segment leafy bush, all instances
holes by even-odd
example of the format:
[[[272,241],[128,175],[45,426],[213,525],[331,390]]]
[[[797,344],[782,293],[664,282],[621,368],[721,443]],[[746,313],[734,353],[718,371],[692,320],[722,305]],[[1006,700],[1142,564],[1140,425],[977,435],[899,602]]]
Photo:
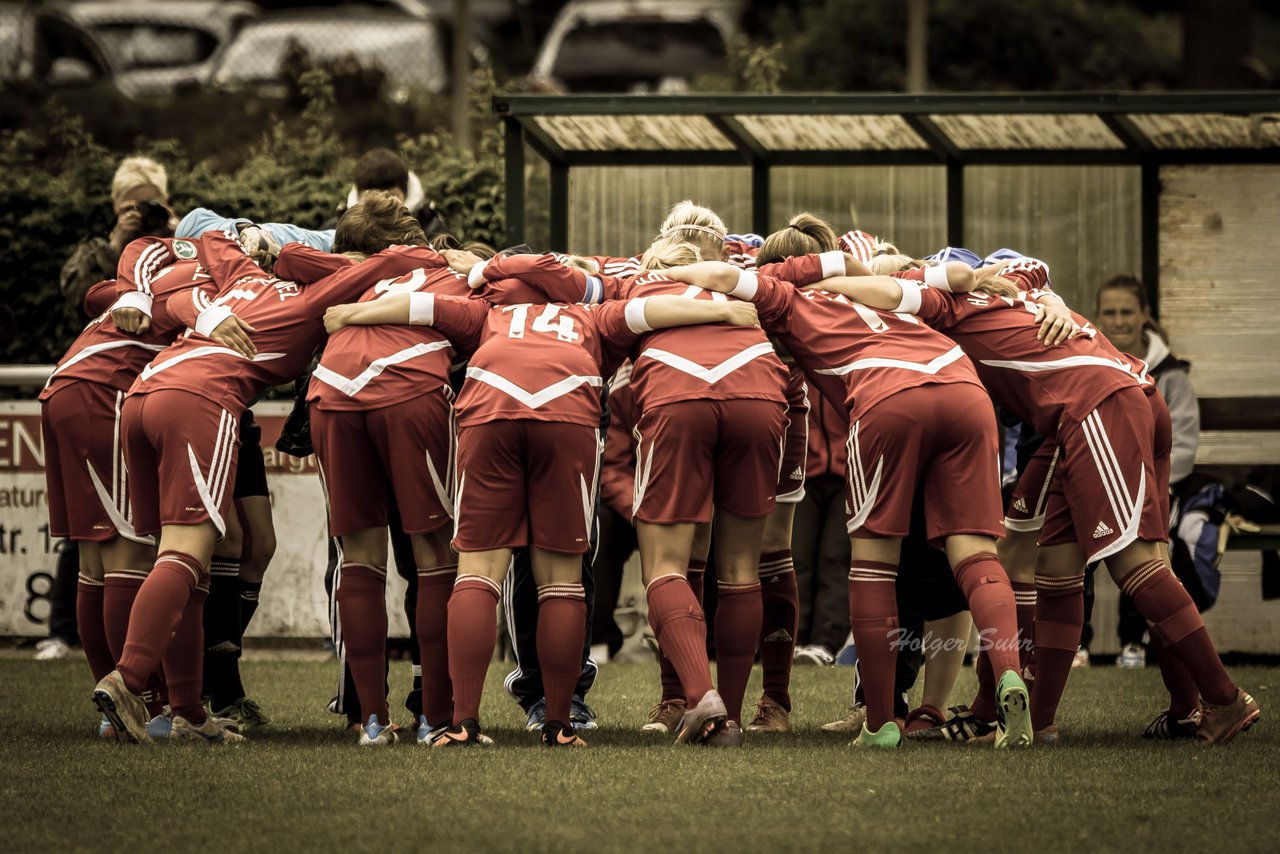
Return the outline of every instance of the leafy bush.
[[[50,363],[58,359],[85,321],[79,308],[66,306],[58,286],[60,268],[80,240],[109,231],[113,218],[109,194],[111,178],[121,156],[95,141],[80,118],[55,107],[47,117],[47,131],[19,130],[0,134],[0,244],[6,247],[0,273],[0,363]],[[350,183],[357,150],[337,132],[333,85],[323,69],[305,72],[297,83],[306,103],[299,121],[285,124],[267,119],[268,130],[238,152],[231,168],[224,168],[225,156],[192,162],[175,140],[148,141],[138,149],[167,166],[173,207],[180,213],[197,206],[263,221],[285,221],[316,229],[331,220]],[[477,139],[474,153],[461,151],[445,133],[429,133],[399,138],[395,143],[454,232],[462,238],[503,242],[502,137],[488,109],[495,87],[492,78],[481,76],[473,101]]]

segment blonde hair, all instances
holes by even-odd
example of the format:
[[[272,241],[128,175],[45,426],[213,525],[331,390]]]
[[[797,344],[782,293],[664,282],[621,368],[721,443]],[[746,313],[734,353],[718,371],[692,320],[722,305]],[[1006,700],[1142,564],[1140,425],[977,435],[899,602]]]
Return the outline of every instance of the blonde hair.
[[[874,275],[888,275],[908,269],[914,269],[925,265],[924,263],[903,254],[886,254],[875,255],[869,260],[868,265]]]
[[[1013,281],[1006,277],[997,274],[983,278],[978,286],[974,288],[974,292],[986,293],[996,296],[1018,298],[1022,293]]]
[[[113,177],[111,191],[113,205],[118,207],[128,194],[140,187],[150,186],[158,190],[162,201],[168,202],[166,169],[161,165],[148,157],[136,156],[127,158],[120,163]]]
[[[659,236],[642,255],[640,266],[643,271],[661,270],[673,267],[696,263],[704,259],[698,246],[677,236]]]
[[[717,247],[722,255],[727,229],[720,217],[713,211],[686,199],[674,205],[659,228],[658,238],[675,238],[709,250]]]
[[[761,247],[757,257],[757,264],[773,263],[789,257],[829,251],[837,249],[837,237],[832,226],[820,218],[807,212],[801,212],[790,219],[787,227],[769,235]]]
[[[563,258],[563,265],[567,267],[581,271],[590,275],[599,275],[601,271],[598,262],[592,259],[574,255],[565,255]]]

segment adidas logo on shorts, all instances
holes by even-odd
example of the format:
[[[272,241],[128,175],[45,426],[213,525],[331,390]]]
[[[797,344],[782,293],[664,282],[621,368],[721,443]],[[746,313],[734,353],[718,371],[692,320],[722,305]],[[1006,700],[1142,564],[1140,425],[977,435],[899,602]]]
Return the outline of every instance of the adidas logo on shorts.
[[[780,628],[764,638],[763,637],[763,642],[790,642],[792,638],[788,631],[784,628]]]
[[[1102,538],[1110,535],[1114,533],[1113,529],[1108,526],[1105,522],[1100,521],[1095,529],[1093,536],[1094,539]]]
[[[789,479],[793,480],[802,481],[804,480],[804,472],[803,467],[797,466],[793,472],[789,475]]]
[[[1015,511],[1027,513],[1028,509],[1027,502],[1023,496],[1019,496],[1013,501],[1012,507]]]

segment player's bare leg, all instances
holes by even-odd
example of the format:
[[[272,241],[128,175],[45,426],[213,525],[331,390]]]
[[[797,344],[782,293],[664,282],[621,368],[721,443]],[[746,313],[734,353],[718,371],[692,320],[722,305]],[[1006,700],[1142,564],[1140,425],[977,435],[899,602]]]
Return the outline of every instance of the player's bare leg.
[[[1223,744],[1249,728],[1260,716],[1259,707],[1250,695],[1237,687],[1227,674],[1198,611],[1186,590],[1173,574],[1157,542],[1136,541],[1107,559],[1108,568],[1117,584],[1135,603],[1151,627],[1152,634],[1160,636],[1165,651],[1177,657],[1190,673],[1204,702],[1201,724],[1196,737],[1204,743]]]
[[[909,714],[904,732],[908,735],[919,730],[932,728],[945,723],[942,710],[946,708],[956,681],[962,668],[972,623],[969,612],[963,611],[949,617],[924,623],[924,634],[931,641],[925,648],[924,686],[920,706]]]
[[[426,745],[433,734],[452,723],[452,685],[450,681],[447,636],[448,603],[458,572],[458,557],[449,545],[450,533],[447,527],[428,533],[411,535],[418,578],[415,620],[421,662],[423,714],[419,720],[418,742]]]
[[[790,732],[789,714],[791,709],[789,685],[798,628],[798,592],[791,552],[792,530],[796,505],[792,503],[779,503],[767,519],[764,531],[758,573],[761,588],[762,614],[759,648],[763,679],[763,692],[754,718],[747,727],[750,732]]]
[[[585,591],[582,583],[582,555],[554,552],[534,547],[531,554],[533,578],[538,589],[538,614],[536,646],[542,674],[546,705],[546,716],[541,738],[543,744],[550,747],[583,747],[586,743],[576,735],[570,719],[571,704],[576,684],[581,674],[581,657],[586,631],[586,614]]]
[[[704,615],[686,577],[694,543],[695,525],[691,523],[661,525],[636,520],[636,531],[648,603],[648,617],[660,646],[679,676],[690,708],[683,719],[678,740],[685,742],[701,742],[723,728],[727,713],[719,696],[713,689],[706,651],[706,628]]]

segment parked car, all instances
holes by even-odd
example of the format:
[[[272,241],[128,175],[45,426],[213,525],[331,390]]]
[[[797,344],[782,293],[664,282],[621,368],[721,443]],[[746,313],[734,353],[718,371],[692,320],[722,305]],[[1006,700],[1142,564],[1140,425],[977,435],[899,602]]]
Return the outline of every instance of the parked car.
[[[380,67],[386,75],[393,100],[403,101],[411,91],[441,92],[447,82],[441,36],[436,19],[370,8],[348,7],[265,15],[245,26],[222,56],[212,78],[215,84],[228,88],[249,87],[268,92],[284,89],[283,61],[294,44],[305,50],[315,60],[334,60],[351,56],[363,67]]]
[[[0,84],[23,83],[52,88],[88,87],[98,84],[112,85],[114,70],[106,55],[94,38],[59,5],[4,2],[0,4]]]
[[[533,88],[582,92],[629,92],[682,91],[699,74],[727,74],[726,48],[728,39],[737,31],[738,5],[732,0],[574,0],[559,13],[545,40],[530,76]]]
[[[70,9],[71,16],[93,32],[116,68],[118,84],[125,93],[134,96],[160,95],[201,86],[209,81],[222,52],[243,24],[257,16],[259,10],[251,3],[210,0],[93,0],[74,4]]]

